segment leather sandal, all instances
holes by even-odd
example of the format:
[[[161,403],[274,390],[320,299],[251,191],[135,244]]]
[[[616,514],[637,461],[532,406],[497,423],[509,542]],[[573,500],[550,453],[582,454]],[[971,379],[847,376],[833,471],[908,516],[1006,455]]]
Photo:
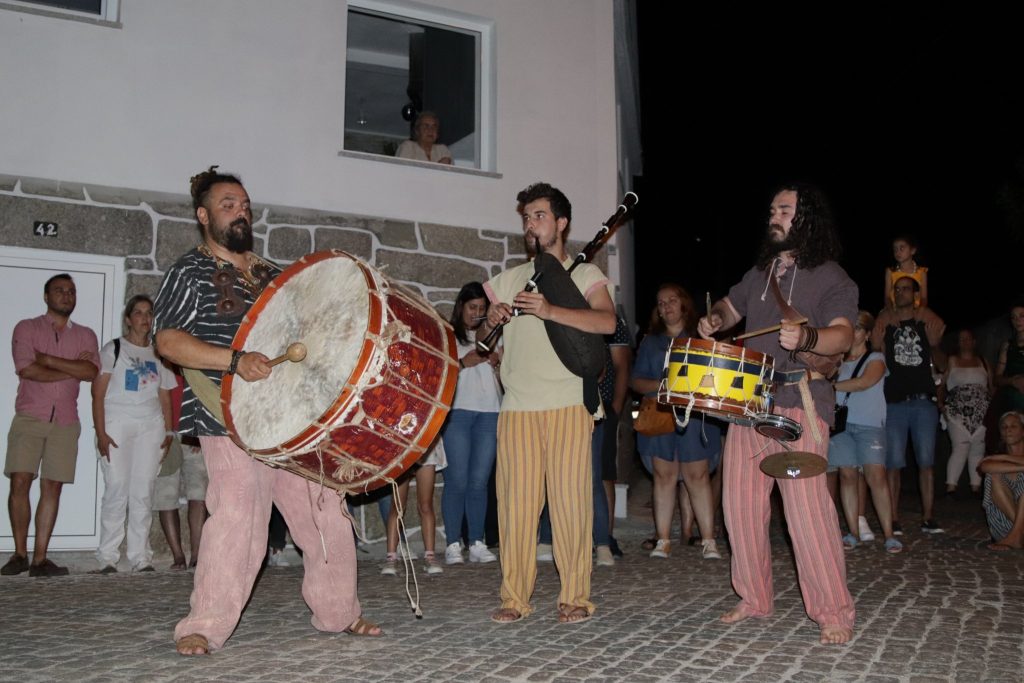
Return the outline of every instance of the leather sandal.
[[[383,631],[378,625],[366,620],[360,615],[356,621],[343,631],[345,634],[357,637],[380,637],[384,635]]]
[[[176,641],[176,647],[178,654],[185,656],[207,655],[210,651],[209,643],[206,637],[200,634],[190,634],[181,638]]]

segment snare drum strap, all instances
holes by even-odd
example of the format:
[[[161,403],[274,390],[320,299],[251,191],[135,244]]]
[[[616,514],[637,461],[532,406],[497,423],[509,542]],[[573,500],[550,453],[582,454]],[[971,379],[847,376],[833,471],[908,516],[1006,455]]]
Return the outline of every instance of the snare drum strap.
[[[220,401],[220,390],[215,383],[200,370],[189,368],[182,368],[183,375],[197,399],[201,402],[206,409],[220,424],[224,425],[223,411]]]

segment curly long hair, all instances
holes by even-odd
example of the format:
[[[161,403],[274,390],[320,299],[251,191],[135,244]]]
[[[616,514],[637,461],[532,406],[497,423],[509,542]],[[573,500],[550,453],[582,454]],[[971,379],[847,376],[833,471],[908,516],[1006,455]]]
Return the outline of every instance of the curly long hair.
[[[486,294],[481,283],[474,281],[466,284],[461,288],[457,296],[451,313],[450,322],[454,329],[455,336],[460,343],[465,344],[469,344],[467,329],[463,320],[463,311],[466,303],[472,300],[482,298],[487,300]]]
[[[679,297],[682,309],[684,333],[692,337],[695,331],[698,317],[695,303],[691,295],[681,285],[671,282],[660,284],[657,291],[671,290]],[[652,310],[648,327],[648,334],[664,334],[667,330],[664,322],[659,313],[657,305]]]
[[[797,193],[797,206],[792,226],[787,239],[791,242],[797,266],[807,268],[815,267],[829,261],[837,261],[841,257],[842,249],[832,212],[828,202],[823,193],[817,187],[804,183],[790,183],[777,188],[771,197],[777,196],[780,192],[792,191]],[[778,246],[766,235],[761,245],[757,260],[758,267],[762,269],[767,268],[778,253]]]

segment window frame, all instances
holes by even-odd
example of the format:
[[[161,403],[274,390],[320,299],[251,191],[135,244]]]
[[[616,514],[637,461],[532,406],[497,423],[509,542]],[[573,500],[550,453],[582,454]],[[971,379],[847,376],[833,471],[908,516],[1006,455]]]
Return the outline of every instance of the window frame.
[[[26,0],[0,0],[0,9],[15,11],[44,16],[77,21],[114,28],[123,28],[120,20],[121,0],[101,0],[101,8],[98,14],[57,7]]]
[[[496,171],[496,103],[495,26],[493,20],[449,9],[428,6],[405,0],[348,0],[346,10],[346,22],[350,10],[362,10],[416,23],[422,23],[477,33],[479,37],[479,91],[477,105],[479,109],[479,125],[480,163],[479,168],[461,170],[473,170],[489,174]],[[343,149],[340,155],[358,158],[385,157]],[[347,69],[347,43],[345,64]],[[431,167],[438,166],[433,164],[423,165]],[[342,128],[347,124],[343,120]]]

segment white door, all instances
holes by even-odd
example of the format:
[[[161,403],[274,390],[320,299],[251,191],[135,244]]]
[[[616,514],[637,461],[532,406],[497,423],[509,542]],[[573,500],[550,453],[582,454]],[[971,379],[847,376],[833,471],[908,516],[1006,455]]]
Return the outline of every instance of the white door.
[[[36,317],[46,312],[43,296],[43,284],[53,275],[66,272],[73,276],[77,291],[77,306],[71,317],[72,322],[87,326],[95,332],[101,345],[121,332],[120,317],[125,288],[122,258],[74,253],[0,247],[0,282],[5,293],[0,299],[0,338],[6,346],[0,358],[0,460],[6,461],[7,434],[14,411],[17,383],[11,352],[10,342],[14,326],[22,319]],[[50,545],[50,550],[95,549],[99,539],[99,507],[103,485],[95,449],[89,383],[81,383],[78,410],[82,428],[74,483],[63,488],[58,516]],[[0,551],[14,550],[14,543],[9,517],[4,506],[0,519]],[[6,502],[9,491],[9,479],[0,476],[0,500]],[[38,500],[38,483],[34,483],[31,495],[33,518]],[[33,548],[34,522],[29,531],[29,553]]]

